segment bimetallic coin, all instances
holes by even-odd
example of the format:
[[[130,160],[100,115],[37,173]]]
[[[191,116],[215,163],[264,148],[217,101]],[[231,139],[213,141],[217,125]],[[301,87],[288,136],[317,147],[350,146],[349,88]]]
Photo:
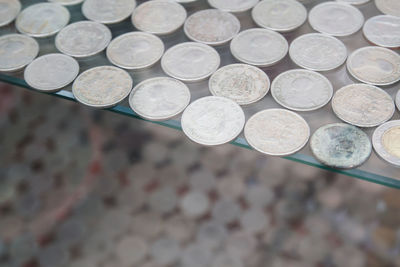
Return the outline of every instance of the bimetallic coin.
[[[396,96],[396,104],[399,111],[400,111],[400,90],[399,90]]]
[[[378,9],[383,13],[388,15],[399,16],[400,16],[400,2],[397,0],[375,0],[375,4]]]
[[[371,153],[372,146],[368,136],[360,129],[354,126],[342,123],[331,124],[326,125],[318,129],[313,135],[310,142],[312,152],[319,161],[328,166],[345,169],[355,168],[363,164],[369,157]]]
[[[306,69],[316,71],[326,71],[334,69],[342,65],[346,61],[347,55],[347,50],[345,45],[339,40],[337,38],[322,34],[316,33],[309,33],[301,36],[295,39],[290,45],[289,52],[290,57],[294,63]]]
[[[85,17],[90,20],[106,24],[112,24],[120,22],[124,20],[130,16],[134,10],[136,6],[136,0],[86,0],[82,6],[82,12]]]
[[[110,66],[100,66],[88,70],[80,74],[72,85],[72,91],[76,99],[83,104],[86,105],[97,108],[105,108],[114,106],[126,98],[129,94],[132,88],[133,82],[129,74],[125,71],[116,67]]]
[[[268,93],[270,86],[270,81],[268,75],[259,68],[244,64],[232,64],[223,67],[216,71],[211,77],[209,81],[209,89],[212,95],[224,97],[231,99],[240,105],[245,105],[257,102],[263,98]]]
[[[393,16],[389,15],[380,15],[368,19],[364,25],[363,30],[364,36],[371,42],[379,46],[383,47],[392,48],[396,48],[400,47],[400,17]]]
[[[217,70],[220,65],[220,57],[217,51],[208,45],[192,42],[186,42],[174,46],[167,50],[161,60],[161,66],[165,73],[174,78],[187,82],[195,82],[207,79],[210,76]]]
[[[244,131],[245,137],[250,146],[261,153],[274,156],[285,156],[293,154],[300,150],[307,144],[310,134],[310,129],[306,121],[299,115],[291,111],[280,109],[269,109],[258,112],[247,121]]]
[[[54,35],[67,25],[70,19],[70,14],[68,9],[58,4],[52,3],[38,3],[30,6],[23,10],[18,16],[16,20],[16,27],[19,32],[26,34],[33,37],[46,37]]]
[[[336,0],[337,2],[341,2],[354,5],[361,5],[366,3],[370,1],[371,0]]]
[[[243,128],[245,121],[245,116],[243,111],[240,106],[233,101],[226,98],[213,96],[209,96],[198,99],[187,107],[182,116],[181,122],[183,131],[191,140],[197,143],[210,146],[218,145],[230,142],[240,134]]]
[[[353,77],[362,82],[375,85],[381,85],[381,86],[393,84],[400,80],[400,55],[390,49],[372,46],[361,48],[353,52],[349,57],[347,61],[347,68],[349,72]]]
[[[10,23],[16,18],[19,13],[21,9],[21,3],[17,0],[0,0],[0,26],[2,26],[6,25]]]
[[[48,92],[54,92],[59,90],[63,88],[72,82],[77,76],[79,72],[79,66],[78,62],[74,59],[66,55],[60,54],[47,54],[36,59],[27,66],[24,73],[24,78],[28,85],[38,90]]]
[[[307,70],[297,69],[295,70],[290,70],[282,73],[273,80],[271,87],[271,93],[276,102],[289,109],[300,111],[309,111],[318,109],[326,105],[331,100],[333,93],[333,87],[329,80],[324,76],[316,72]]]
[[[307,10],[302,4],[295,0],[287,0],[283,1],[279,0],[263,0],[255,6],[252,12],[252,17],[256,24],[261,27],[280,32],[288,32],[294,30],[303,25],[307,18]]]
[[[249,29],[240,33],[231,41],[230,48],[232,55],[238,60],[242,62],[260,67],[267,67],[275,64],[285,57],[288,51],[288,44],[285,38],[280,34],[270,30],[264,29]]]
[[[259,1],[260,0],[208,0],[208,2],[212,7],[223,11],[236,13],[243,12],[247,11],[254,7]]]
[[[66,6],[70,6],[79,4],[83,2],[85,0],[47,0],[50,2],[56,3]]]
[[[192,40],[198,42],[203,43],[214,46],[221,45],[228,43],[231,39],[239,33],[240,29],[240,23],[238,19],[233,15],[227,12],[222,11],[214,9],[209,9],[205,10],[202,10],[195,13],[188,17],[184,25],[184,31],[187,37]]]
[[[110,42],[112,37],[111,31],[104,25],[96,22],[86,21],[81,21],[69,25],[60,31],[56,37],[55,42],[56,48],[61,52],[68,55],[73,57],[80,58],[92,56],[98,54],[106,48]]]
[[[340,89],[336,92],[332,100],[332,107],[335,114],[342,120],[353,125],[360,127],[375,127],[389,120],[394,115],[395,107],[393,100],[390,95],[381,89],[372,85],[362,84],[351,84]]]
[[[400,167],[400,120],[393,120],[395,121],[390,121],[383,124],[375,130],[372,138],[373,146],[377,154],[383,159],[393,165]]]

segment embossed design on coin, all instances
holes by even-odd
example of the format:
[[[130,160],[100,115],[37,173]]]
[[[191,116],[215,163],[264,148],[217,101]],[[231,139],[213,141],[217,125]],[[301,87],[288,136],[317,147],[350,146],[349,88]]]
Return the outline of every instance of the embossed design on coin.
[[[47,0],[50,2],[56,3],[66,6],[70,6],[79,4],[83,2],[85,0]]]
[[[361,48],[353,52],[349,57],[347,61],[347,69],[353,77],[362,82],[375,85],[388,85],[393,84],[400,80],[400,57],[397,53],[385,48],[369,46]]]
[[[222,11],[214,9],[209,9],[205,10],[202,10],[195,13],[188,17],[184,25],[184,30],[187,37],[192,40],[198,42],[203,43],[214,46],[221,45],[227,43],[235,36],[239,33],[240,29],[240,23],[238,19],[233,15],[227,12]]]
[[[316,131],[311,138],[310,144],[312,152],[317,160],[328,166],[344,169],[349,169],[358,167],[368,160],[372,150],[372,146],[368,136],[360,129],[354,126],[342,123],[336,123],[334,124],[330,124],[323,126]]]
[[[368,19],[364,25],[363,30],[364,36],[371,42],[375,44],[383,47],[392,48],[396,48],[400,47],[400,17],[397,17],[389,15],[380,15]]]
[[[211,146],[220,145],[231,141],[237,137],[242,131],[245,121],[245,116],[243,111],[240,106],[233,101],[226,98],[213,96],[209,96],[198,99],[189,105],[184,112],[181,120],[183,132],[193,141],[200,144]]]
[[[361,5],[366,3],[370,1],[371,0],[336,0],[337,2],[341,2],[354,5]]]
[[[374,148],[377,154],[383,159],[393,165],[400,167],[400,120],[393,120],[395,121],[390,121],[383,124],[375,130],[372,139]]]
[[[136,6],[136,0],[86,0],[82,6],[82,12],[85,17],[90,20],[106,24],[111,24],[120,22],[131,16],[133,11]]]
[[[116,67],[110,66],[100,66],[88,70],[80,74],[72,85],[72,91],[76,99],[83,104],[86,105],[97,108],[105,108],[114,106],[126,98],[132,89],[133,81],[129,74],[125,71]]]
[[[244,64],[232,64],[223,67],[216,71],[211,77],[209,81],[209,90],[214,95],[228,98],[234,101],[240,105],[247,105],[259,101],[268,93],[270,86],[270,80],[266,73],[259,69],[259,68]]]
[[[400,90],[399,90],[396,96],[396,104],[399,111],[400,111]]]
[[[399,16],[400,16],[400,2],[397,0],[375,0],[375,4],[378,9],[383,13],[388,15]]]
[[[2,26],[6,25],[10,23],[16,18],[19,13],[21,9],[21,5],[19,1],[20,0],[0,0],[0,26]]]
[[[326,105],[332,97],[333,93],[333,87],[329,80],[324,76],[316,72],[307,70],[297,69],[295,70],[291,70],[284,72],[275,78],[271,86],[271,93],[276,102],[289,109],[300,111],[309,111],[318,109]]]
[[[247,11],[249,10],[256,5],[259,1],[260,0],[208,0],[208,3],[214,8],[224,11],[229,12],[233,12],[235,13]]]
[[[250,146],[256,150],[264,154],[274,156],[285,156],[293,154],[300,150],[307,144],[310,134],[310,129],[306,121],[299,115],[291,111],[283,109],[268,109],[259,112],[252,116],[247,122],[244,131],[245,137]]]

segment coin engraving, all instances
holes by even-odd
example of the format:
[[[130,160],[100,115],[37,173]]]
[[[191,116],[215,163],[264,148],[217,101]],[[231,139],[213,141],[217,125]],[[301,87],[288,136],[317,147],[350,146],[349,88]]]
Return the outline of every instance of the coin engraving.
[[[400,17],[397,17],[389,15],[380,15],[368,19],[364,25],[363,30],[364,36],[371,42],[377,45],[384,47],[391,48],[395,48],[400,47]]]
[[[399,18],[400,14],[400,2],[396,0],[375,0],[375,4],[378,9],[383,13],[389,15],[398,16]]]
[[[260,0],[208,0],[208,3],[214,8],[224,11],[229,12],[233,12],[235,13],[247,11],[249,10],[256,5],[259,1]]]
[[[136,6],[136,0],[85,0],[82,6],[82,12],[85,17],[90,20],[106,24],[111,24],[120,22],[124,20],[130,16]]]
[[[374,148],[377,154],[383,159],[391,164],[396,166],[400,166],[400,120],[393,120],[383,124],[375,130],[372,139]]]
[[[0,26],[2,26],[6,25],[10,23],[16,18],[19,13],[21,9],[21,3],[17,0],[0,0]]]

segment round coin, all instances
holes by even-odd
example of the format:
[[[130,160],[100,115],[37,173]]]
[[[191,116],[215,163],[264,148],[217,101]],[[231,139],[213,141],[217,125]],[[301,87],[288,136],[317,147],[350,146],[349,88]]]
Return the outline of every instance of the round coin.
[[[202,10],[195,13],[188,17],[184,25],[184,31],[187,37],[192,40],[198,42],[203,43],[214,46],[221,45],[228,43],[231,39],[239,33],[240,29],[240,22],[235,16],[230,13],[214,9],[209,9],[205,10]]]
[[[97,108],[105,108],[114,106],[126,98],[129,94],[132,88],[133,82],[129,74],[125,71],[116,67],[110,66],[100,66],[88,70],[80,74],[72,85],[72,91],[76,99],[83,104],[89,106]]]
[[[107,57],[110,62],[119,67],[127,69],[138,70],[150,67],[159,61],[163,54],[165,49],[162,40],[153,34],[142,32],[130,32],[117,37],[109,45],[107,49]]]
[[[383,86],[393,84],[400,80],[400,55],[390,49],[372,46],[361,48],[353,52],[349,57],[347,61],[347,68],[350,74],[356,79],[362,82],[370,84]]]
[[[335,114],[342,120],[353,125],[360,127],[375,127],[389,120],[394,115],[395,107],[393,100],[389,94],[376,86],[364,84],[352,84],[343,87],[336,92],[332,100],[332,107]]]
[[[230,48],[232,55],[238,60],[242,62],[260,67],[267,67],[275,64],[285,57],[288,51],[288,44],[285,38],[280,34],[268,29],[249,29],[240,33],[231,41]]]
[[[208,2],[212,7],[223,11],[236,13],[243,12],[247,11],[254,7],[259,1],[260,0],[208,0]]]
[[[216,71],[211,77],[209,81],[209,89],[212,95],[224,97],[231,99],[240,105],[244,105],[251,104],[260,100],[268,93],[270,86],[270,80],[266,73],[256,67],[244,64],[232,64],[223,67]]]
[[[361,5],[366,3],[370,1],[371,0],[336,0],[337,2],[341,2],[354,5]]]
[[[184,215],[190,218],[198,218],[206,214],[208,211],[210,207],[210,202],[208,198],[207,194],[199,191],[193,191],[185,195],[182,199],[181,205],[181,209]]]
[[[130,16],[134,10],[136,6],[136,0],[85,0],[82,6],[82,12],[85,17],[90,20],[106,24],[111,24],[120,22],[124,20]]]
[[[338,39],[327,35],[316,33],[311,33],[300,36],[291,43],[289,50],[289,54],[292,61],[301,67],[309,70],[320,71],[326,71],[334,69],[342,65],[346,61],[347,55],[347,50],[345,45]]]
[[[399,111],[400,111],[400,90],[399,90],[396,96],[396,104]]]
[[[383,47],[392,48],[396,48],[400,47],[400,17],[393,16],[389,15],[380,15],[368,19],[364,25],[363,30],[364,36],[371,42],[379,46]]]
[[[307,144],[310,134],[310,129],[306,121],[299,115],[291,111],[283,109],[268,109],[259,112],[252,116],[247,122],[244,131],[245,137],[250,146],[256,150],[264,154],[274,156],[285,156],[293,154],[302,149]]]
[[[54,35],[67,25],[70,19],[70,14],[68,9],[58,4],[52,3],[38,3],[30,6],[23,10],[18,16],[16,20],[16,27],[19,32],[26,34],[33,37],[46,37]]]
[[[227,143],[236,138],[242,131],[245,121],[245,116],[243,111],[240,106],[233,101],[227,98],[212,96],[211,96],[201,98],[190,104],[184,112],[181,121],[183,132],[193,141],[200,144],[211,146]]]
[[[79,4],[83,2],[85,0],[47,0],[50,2],[56,3],[66,6],[70,6]]]
[[[271,87],[271,93],[276,102],[289,109],[300,111],[309,111],[318,109],[326,105],[331,100],[333,93],[333,87],[329,80],[324,76],[316,72],[302,69],[297,69],[295,70],[290,70],[282,73],[273,80]]]
[[[360,129],[354,126],[342,123],[336,123],[323,126],[316,131],[311,138],[310,144],[312,152],[317,159],[325,165],[337,168],[346,169],[355,168],[363,164],[369,157],[371,153],[372,146],[368,136]]]
[[[0,0],[0,26],[2,26],[6,25],[10,23],[16,18],[19,13],[21,9],[21,3],[17,0]]]
[[[204,80],[213,74],[217,70],[220,65],[220,57],[217,51],[208,45],[192,42],[186,42],[174,46],[167,50],[161,60],[161,66],[165,73],[174,78],[187,82],[194,82]]]
[[[398,16],[399,18],[400,14],[400,1],[396,0],[375,0],[375,4],[378,9],[383,13],[389,15]]]
[[[81,21],[69,25],[59,32],[55,40],[55,44],[58,50],[63,53],[73,57],[80,58],[92,56],[97,54],[104,50],[110,42],[112,36],[111,32],[107,27],[102,24],[94,22],[88,21]]]
[[[280,32],[288,32],[296,29],[302,25],[306,21],[307,17],[307,10],[302,4],[295,0],[288,0],[284,1],[278,0],[263,0],[254,7],[252,11],[252,15],[253,19],[258,26],[272,30]]]
[[[393,165],[400,167],[400,120],[393,120],[383,124],[375,130],[372,139],[374,148],[377,154],[383,159]]]

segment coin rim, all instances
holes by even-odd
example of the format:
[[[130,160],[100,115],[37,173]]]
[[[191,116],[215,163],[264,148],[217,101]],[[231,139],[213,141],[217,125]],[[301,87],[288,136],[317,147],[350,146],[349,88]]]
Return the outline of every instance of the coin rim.
[[[394,18],[399,20],[399,25],[400,27],[400,17],[397,17],[392,15],[388,15],[382,14],[384,15],[380,15],[374,16],[365,21],[364,25],[362,29],[364,37],[370,42],[373,44],[377,45],[384,48],[398,48],[400,47],[400,43],[399,41],[398,45],[388,45],[383,42],[380,41],[381,39],[378,40],[378,42],[372,41],[368,33],[365,29],[368,26],[366,25],[372,23],[376,20],[380,20],[378,19],[383,17],[388,18],[386,17],[393,18]]]
[[[383,14],[390,15],[394,15],[386,12],[388,9],[383,8],[387,6],[385,5],[383,5],[381,0],[374,0],[374,3],[377,9]],[[389,11],[391,11],[394,9],[389,8]],[[394,16],[396,16],[395,14]]]
[[[84,1],[86,0],[75,0],[71,2],[65,3],[60,1],[54,0],[47,0],[50,2],[59,4],[65,6],[71,6],[79,4],[83,2]]]
[[[382,138],[385,133],[389,130],[395,127],[399,127],[400,125],[400,120],[393,120],[385,123],[381,125],[377,128],[375,130],[372,137],[372,141],[373,147],[376,153],[380,158],[394,166],[399,167],[400,167],[400,158],[397,157],[389,153],[385,148],[382,143]]]
[[[137,6],[137,4],[136,0],[132,0],[135,4],[131,11],[129,14],[123,17],[117,19],[111,20],[96,20],[87,16],[87,11],[86,11],[88,7],[87,6],[89,2],[90,1],[85,0],[82,5],[81,10],[81,11],[83,15],[87,20],[99,23],[108,25],[109,24],[115,24],[121,22],[130,17],[132,13]]]
[[[0,22],[0,27],[5,26],[9,24],[15,20],[21,11],[22,6],[19,0],[16,0],[12,2],[16,4],[15,7],[17,7],[17,11],[15,15],[11,19],[3,21],[4,22]]]
[[[218,7],[216,3],[219,0],[207,0],[208,4],[213,8],[223,11],[234,13],[239,13],[248,11],[258,4],[259,2],[259,0],[255,0],[255,4],[249,5],[246,7],[241,9],[237,9],[225,8]]]
[[[395,102],[398,109],[400,112],[400,89],[399,89],[396,95],[396,97]]]
[[[354,3],[350,3],[344,2],[340,0],[336,0],[336,2],[345,3],[355,6],[359,6],[367,3],[371,0],[363,0],[360,2]]]

